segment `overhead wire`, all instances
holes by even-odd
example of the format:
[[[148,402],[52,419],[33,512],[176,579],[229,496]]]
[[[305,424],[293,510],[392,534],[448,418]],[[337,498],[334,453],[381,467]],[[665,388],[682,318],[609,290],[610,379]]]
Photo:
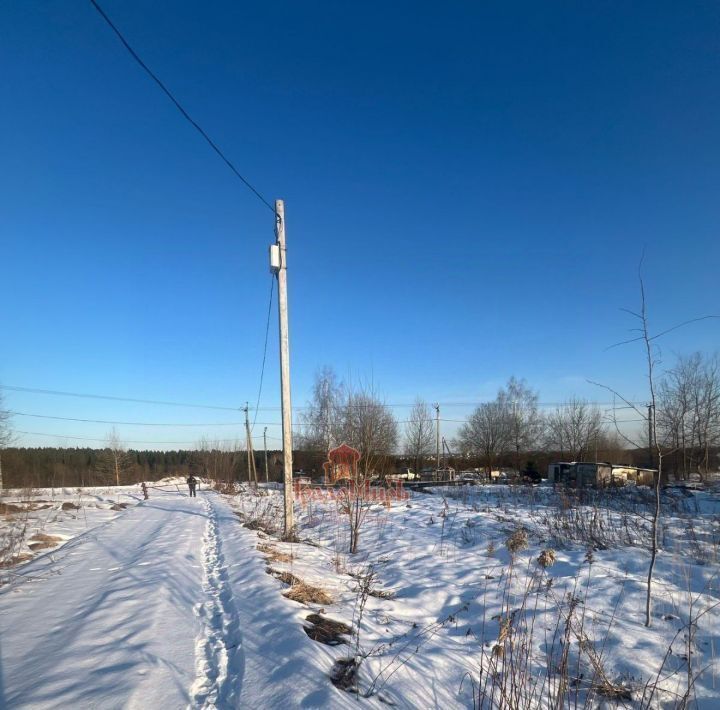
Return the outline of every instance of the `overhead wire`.
[[[13,430],[18,434],[47,437],[52,438],[99,442],[107,442],[107,438],[82,437],[75,435],[17,430]],[[123,439],[124,443],[145,444],[172,444],[193,445],[197,447],[197,441],[182,441],[142,440]],[[240,440],[236,438],[230,439],[212,439],[209,444],[220,443],[233,443]],[[281,438],[268,436],[267,438],[276,441],[281,441]],[[261,438],[263,437],[257,436],[252,438]]]
[[[276,209],[239,171],[201,126],[193,119],[175,96],[143,60],[129,43],[118,28],[112,21],[96,0],[89,0],[93,6],[115,34],[131,56],[158,86],[174,105],[185,119],[194,127],[210,146],[213,150],[226,164],[235,175],[257,198],[276,215]]]
[[[255,408],[255,412],[251,432],[253,431],[256,424],[259,405],[262,392],[267,353],[268,342],[272,308],[275,276],[271,274],[271,284],[267,316],[262,363],[259,384],[258,394]]]
[[[13,416],[19,416],[53,420],[78,422],[82,423],[105,424],[131,426],[172,427],[204,427],[227,426],[244,426],[244,422],[185,423],[175,422],[148,422],[113,420],[80,418],[22,412],[10,409],[7,413]],[[272,422],[266,421],[257,423],[264,426],[282,426],[282,422],[278,421]],[[297,427],[307,427],[312,425],[311,423],[297,422],[292,426]],[[411,420],[396,420],[396,423],[401,424],[407,423]],[[467,420],[447,420],[441,419],[441,421],[461,421],[463,422]]]
[[[144,399],[46,389],[0,384],[0,389],[10,391],[59,396],[64,396],[157,405],[239,412],[244,408],[227,406]],[[381,407],[386,408],[412,408],[414,402],[406,403],[385,403],[349,404],[343,406],[353,408]],[[439,407],[475,407],[488,402],[475,400],[462,402],[455,401],[439,402]],[[632,408],[625,406],[615,406],[613,401],[583,401],[590,406],[600,406],[613,407],[618,410]],[[571,403],[564,401],[541,402],[537,405],[542,408],[551,407],[569,407]],[[280,411],[281,407],[262,407],[256,406],[255,411]],[[311,410],[311,406],[293,406],[293,411]],[[646,401],[629,402],[639,406],[646,406]]]
[[[96,0],[90,0],[92,5],[111,29],[134,60],[146,73],[169,99],[181,114],[205,140],[212,149],[225,163],[237,178],[267,207],[275,214],[276,223],[279,218],[275,206],[269,202],[249,180],[244,176],[240,172],[217,144],[189,113],[165,84],[139,55],[115,24]],[[263,357],[257,402],[253,424],[253,430],[257,419],[257,409],[262,391],[267,351],[268,336],[272,303],[274,279],[272,277]]]
[[[9,385],[1,384],[0,389],[10,391],[57,396],[64,396],[78,398],[84,398],[156,405],[215,410],[239,412],[242,408],[236,407],[180,402],[146,399],[122,397],[117,396],[54,390]]]
[[[226,426],[242,426],[245,422],[217,422],[211,423],[149,422],[127,421],[78,418],[61,416],[37,414],[10,410],[8,413],[14,416],[19,416],[54,420],[71,421],[85,423],[110,424],[116,425],[137,426],[179,427],[203,427]]]
[[[133,59],[161,90],[190,125],[196,130],[239,180],[277,217],[276,209],[238,169],[217,144],[190,114],[165,84],[139,55],[96,0],[90,0],[91,4],[113,32]],[[231,411],[239,411],[240,407],[234,407],[153,400],[69,392],[4,385],[0,385],[3,390],[62,396],[77,397],[158,405]],[[208,425],[194,424],[169,424],[138,422],[119,422],[43,415],[15,412],[19,416],[64,420],[88,423],[117,424],[143,426],[214,426],[239,425],[240,423],[231,422]],[[257,422],[257,418],[262,391],[266,361],[274,282],[273,277],[271,285],[260,379],[253,423],[253,430]],[[478,406],[478,402],[442,402],[441,407],[453,407],[460,406],[469,407]],[[565,402],[538,403],[539,407],[566,406]],[[410,408],[412,404],[390,404],[384,403],[379,406],[388,408],[393,407]],[[373,404],[349,404],[350,407],[359,408],[377,405]],[[264,411],[278,411],[278,407],[263,407]],[[594,403],[588,404],[603,405],[612,405],[612,402]],[[464,423],[465,420],[443,420],[441,421]],[[271,427],[280,424],[272,422],[266,424]],[[150,443],[184,443],[182,442],[146,442]],[[308,407],[295,407],[296,410],[308,409]],[[304,426],[300,422],[294,426]],[[29,434],[32,432],[19,432]]]

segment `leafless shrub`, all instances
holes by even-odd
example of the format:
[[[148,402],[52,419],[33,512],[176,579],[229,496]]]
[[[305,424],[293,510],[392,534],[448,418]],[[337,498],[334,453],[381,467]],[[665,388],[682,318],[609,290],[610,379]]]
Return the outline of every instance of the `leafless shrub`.
[[[510,535],[506,541],[506,546],[513,556],[528,547],[528,535],[526,530],[522,528],[519,528]]]
[[[3,520],[0,520],[0,569],[9,569],[16,565],[29,560],[32,556],[24,550],[25,539],[29,525],[29,514],[32,508],[31,499],[32,491],[28,490],[22,492],[22,498],[15,503],[1,503]],[[0,586],[5,582],[6,578],[0,577]]]
[[[557,547],[566,547],[570,545],[579,545],[593,547],[597,549],[606,549],[633,546],[649,549],[650,543],[650,534],[648,522],[641,517],[625,512],[620,513],[597,506],[585,506],[577,508],[569,507],[552,508],[541,513],[534,514],[531,518],[541,532],[550,538]]]
[[[259,530],[264,532],[269,535],[276,535],[281,532],[282,516],[281,517],[278,501],[270,497],[266,497],[253,494],[253,495],[243,499],[243,503],[249,503],[248,508],[236,512],[237,517],[241,520],[245,527],[251,530]]]
[[[213,480],[211,484],[212,489],[223,495],[234,496],[238,494],[241,489],[240,484],[234,481],[218,480]]]
[[[544,549],[540,554],[537,559],[538,565],[544,569],[551,567],[555,562],[556,558],[556,554],[554,550],[550,549]]]

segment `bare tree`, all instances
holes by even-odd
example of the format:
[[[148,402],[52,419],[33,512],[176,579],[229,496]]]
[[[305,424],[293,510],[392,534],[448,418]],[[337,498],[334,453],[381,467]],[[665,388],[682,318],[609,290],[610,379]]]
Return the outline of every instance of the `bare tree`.
[[[343,407],[347,398],[347,393],[344,385],[338,378],[331,366],[325,366],[316,373],[313,386],[312,397],[305,412],[301,413],[299,419],[302,428],[297,437],[298,448],[326,452],[335,445],[341,443],[338,439],[341,433],[343,414]]]
[[[97,467],[97,471],[104,481],[114,481],[116,486],[121,486],[121,479],[125,479],[133,464],[132,457],[127,451],[124,444],[120,439],[114,427],[106,438],[106,448],[98,455]]]
[[[419,472],[425,458],[432,452],[435,441],[435,424],[429,406],[419,397],[414,404],[405,427],[405,452],[414,461],[415,473]]]
[[[2,391],[0,391],[0,491],[4,490],[3,489],[2,464],[2,450],[7,447],[11,441],[12,437],[12,433],[10,427],[10,413],[5,406]]]
[[[392,413],[385,405],[372,384],[349,385],[340,380],[331,367],[326,366],[316,373],[312,396],[307,408],[299,417],[303,429],[299,436],[302,448],[327,452],[330,448],[345,443],[359,450],[363,458],[361,469],[368,473],[385,464],[389,456],[395,452],[398,439],[397,423]]]
[[[201,477],[230,485],[235,483],[239,478],[240,471],[245,458],[242,444],[239,440],[229,443],[208,440],[204,437],[198,442],[195,457],[195,466],[199,469],[198,473]],[[248,482],[250,477],[248,473]]]
[[[380,398],[373,385],[361,385],[354,389],[346,388],[347,396],[341,407],[336,435],[339,441],[345,442],[359,451],[362,457],[360,462],[359,471],[366,480],[374,474],[380,475],[385,472],[392,456],[396,451],[398,440],[398,425],[392,412]]]
[[[710,471],[711,450],[720,443],[720,360],[716,354],[708,357],[698,353],[685,357],[680,357],[676,365],[666,373],[658,388],[657,424],[661,439],[672,446],[675,459],[675,474],[681,472],[685,479],[692,470],[704,476]]]
[[[528,386],[524,379],[519,380],[512,376],[505,387],[498,392],[498,401],[504,404],[510,414],[510,433],[514,455],[515,468],[518,472],[521,468],[521,452],[527,452],[538,444],[544,428],[544,421],[538,409],[538,394]]]
[[[499,398],[495,401],[481,404],[475,410],[467,422],[459,428],[456,445],[463,453],[483,457],[488,475],[492,471],[499,457],[508,451],[512,443],[512,413],[504,399]]]
[[[649,627],[651,623],[652,588],[654,569],[659,547],[659,528],[661,508],[660,491],[663,474],[663,448],[658,439],[657,418],[653,415],[657,410],[657,400],[655,376],[656,359],[653,349],[653,339],[649,332],[649,328],[644,283],[640,272],[639,276],[641,297],[641,308],[639,314],[634,314],[640,322],[641,337],[645,352],[648,382],[651,399],[649,420],[651,437],[650,448],[656,450],[657,455],[658,467],[655,485],[655,503],[652,521],[651,534],[651,558],[648,571],[647,582],[645,625]]]
[[[633,410],[648,425],[650,453],[655,455],[657,463],[657,473],[654,486],[654,506],[651,524],[651,553],[647,576],[647,584],[645,614],[645,624],[648,628],[651,624],[652,594],[654,569],[659,550],[659,533],[661,510],[661,486],[664,481],[664,460],[666,452],[665,442],[658,436],[661,432],[656,414],[658,410],[659,392],[656,371],[659,355],[656,341],[668,333],[695,322],[720,318],[716,314],[691,319],[675,325],[656,334],[651,334],[649,323],[644,282],[642,275],[642,258],[638,272],[640,292],[640,312],[623,309],[638,321],[638,327],[634,329],[636,336],[610,346],[616,347],[638,342],[642,344],[650,397],[649,410],[647,416],[633,403],[606,385],[599,385],[621,399],[627,409]],[[630,442],[630,440],[617,429],[618,433]]]
[[[332,435],[334,442],[347,444],[359,452],[361,458],[353,467],[352,479],[344,490],[343,510],[347,513],[350,531],[350,552],[355,553],[358,548],[361,530],[371,505],[369,494],[371,481],[384,475],[396,450],[398,439],[398,426],[393,414],[385,405],[372,384],[354,388],[343,385],[339,386],[344,398],[337,405],[333,420],[335,431]]]
[[[547,418],[547,427],[546,444],[547,448],[559,452],[562,457],[577,461],[582,461],[595,449],[602,434],[602,413],[597,407],[582,399],[572,398],[554,410]]]
[[[594,460],[608,462],[612,464],[623,464],[627,463],[627,457],[625,441],[616,431],[601,431],[596,441],[595,445]]]

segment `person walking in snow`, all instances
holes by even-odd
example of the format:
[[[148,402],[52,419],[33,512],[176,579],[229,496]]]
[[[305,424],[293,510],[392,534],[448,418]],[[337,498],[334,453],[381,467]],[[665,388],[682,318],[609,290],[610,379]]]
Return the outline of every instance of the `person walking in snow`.
[[[196,487],[198,482],[196,478],[191,474],[186,481],[189,487],[189,493],[190,497],[196,497]]]

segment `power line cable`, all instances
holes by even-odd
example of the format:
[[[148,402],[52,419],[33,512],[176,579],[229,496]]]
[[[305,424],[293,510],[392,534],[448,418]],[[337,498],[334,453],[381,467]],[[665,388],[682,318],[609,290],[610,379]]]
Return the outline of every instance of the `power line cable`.
[[[35,388],[0,384],[0,389],[10,391],[58,396],[63,396],[147,404],[239,412],[243,408],[226,406],[132,398],[104,395]],[[342,406],[346,408],[370,408],[374,407],[393,408],[412,408],[414,403],[378,403],[356,404],[351,403]],[[488,403],[492,400],[476,401],[462,402],[439,402],[441,407],[475,407]],[[565,401],[556,401],[552,402],[538,402],[538,407],[542,408],[551,407],[568,407],[573,405]],[[614,403],[610,401],[583,401],[589,406],[613,407]],[[257,406],[256,411],[280,411],[281,407],[261,407]],[[311,406],[293,406],[294,411],[311,409]],[[640,406],[644,406],[648,403],[644,400],[629,403]],[[614,408],[618,410],[632,408],[623,406]]]
[[[242,426],[245,422],[227,422],[205,423],[180,423],[176,422],[172,423],[147,422],[106,420],[79,418],[39,414],[16,411],[9,411],[10,415],[54,420],[71,421],[85,423],[110,424],[116,425],[137,426],[179,427],[204,427],[227,426]]]
[[[63,421],[69,421],[83,423],[101,424],[112,425],[162,427],[204,427],[227,426],[244,426],[244,422],[187,423],[175,422],[147,422],[116,420],[106,420],[47,415],[9,410],[8,415]],[[263,426],[282,426],[282,422],[276,421],[272,422],[268,421],[255,422]],[[295,422],[292,427],[307,427],[312,426],[312,423],[300,422]],[[440,419],[444,422],[455,422],[464,423],[469,420]],[[408,423],[412,420],[394,420],[398,424]]]
[[[105,400],[179,407],[195,408],[238,412],[241,411],[239,407],[235,407],[178,402],[122,397],[115,396],[44,389],[7,385],[0,385],[0,389],[10,391],[58,396],[62,396]]]
[[[19,430],[15,430],[15,433],[32,436],[41,436],[53,438],[100,442],[107,442],[107,438],[102,438],[82,437],[74,435],[39,432],[34,432]],[[180,441],[142,440],[135,440],[127,439],[123,443],[146,444],[172,444],[193,445],[197,447],[198,441]],[[209,444],[220,443],[233,443],[239,440],[235,438],[233,439],[213,439]],[[273,437],[267,436],[269,440],[282,441],[277,437]],[[256,435],[257,440],[262,437]]]
[[[269,330],[270,326],[275,276],[271,274],[271,284],[265,334],[264,346],[261,370],[258,394],[256,403],[255,412],[251,432],[253,431],[256,423],[263,384],[267,353]]]
[[[230,169],[257,198],[275,214],[275,208],[238,170],[217,145],[194,119],[190,115],[160,79],[148,66],[131,46],[120,31],[101,7],[96,0],[89,0],[93,6],[119,39],[123,45],[137,63],[151,78],[172,102],[185,119],[197,130],[215,152],[226,164]]]
[[[115,420],[105,420],[47,415],[11,410],[7,413],[13,416],[19,416],[62,421],[71,421],[73,422],[112,425],[163,427],[204,427],[227,426],[244,426],[244,422],[189,423],[171,422],[146,422]],[[282,426],[282,422],[261,422],[256,423],[265,426]],[[293,426],[302,427],[312,426],[311,423],[296,422]],[[409,420],[395,420],[399,424],[408,423]],[[467,421],[465,420],[440,420],[443,421]]]

